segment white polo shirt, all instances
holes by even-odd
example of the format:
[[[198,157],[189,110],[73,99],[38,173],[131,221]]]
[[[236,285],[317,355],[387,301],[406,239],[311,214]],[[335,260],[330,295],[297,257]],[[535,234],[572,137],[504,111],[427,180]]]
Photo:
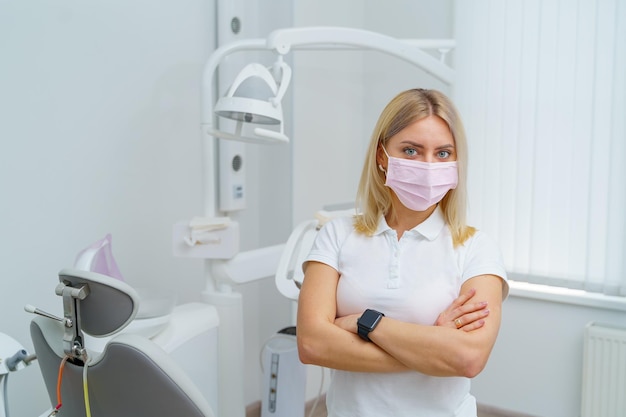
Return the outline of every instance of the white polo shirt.
[[[335,268],[340,275],[337,291],[337,316],[360,313],[369,308],[383,312],[386,316],[403,321],[432,326],[440,313],[446,309],[459,294],[462,284],[470,278],[485,274],[497,275],[504,279],[503,297],[509,295],[505,269],[499,249],[486,235],[478,231],[461,246],[454,248],[451,235],[443,217],[442,210],[438,207],[428,219],[413,229],[405,232],[399,241],[395,232],[381,216],[376,232],[371,237],[355,232],[352,218],[345,217],[332,220],[320,230],[307,260],[321,262]],[[470,393],[470,379],[462,377],[434,377],[415,372],[389,373],[367,373],[333,370],[333,378],[327,394],[328,417],[380,417],[384,416],[405,417],[476,417],[475,399]]]

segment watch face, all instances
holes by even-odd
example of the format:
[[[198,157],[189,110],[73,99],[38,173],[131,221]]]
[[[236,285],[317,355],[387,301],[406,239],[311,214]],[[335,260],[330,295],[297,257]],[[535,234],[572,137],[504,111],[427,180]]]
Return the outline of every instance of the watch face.
[[[381,318],[381,313],[378,312],[373,310],[367,309],[363,314],[359,320],[359,325],[361,325],[368,328],[373,328]]]

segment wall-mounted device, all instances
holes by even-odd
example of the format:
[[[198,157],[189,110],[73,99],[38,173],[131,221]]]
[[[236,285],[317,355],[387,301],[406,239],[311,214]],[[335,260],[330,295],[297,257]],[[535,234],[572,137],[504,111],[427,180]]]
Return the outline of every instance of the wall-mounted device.
[[[221,211],[226,212],[244,209],[246,205],[245,166],[247,162],[245,158],[245,144],[240,142],[228,141],[219,141],[219,178],[220,188],[219,206]]]

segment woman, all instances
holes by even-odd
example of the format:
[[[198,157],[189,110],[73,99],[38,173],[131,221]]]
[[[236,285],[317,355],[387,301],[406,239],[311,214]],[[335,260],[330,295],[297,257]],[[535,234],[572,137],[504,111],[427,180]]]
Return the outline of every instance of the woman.
[[[304,266],[305,276],[299,299],[297,327],[299,355],[303,362],[333,368],[333,378],[327,394],[328,416],[395,416],[451,416],[476,417],[476,401],[470,393],[470,380],[484,368],[496,339],[501,319],[501,303],[508,293],[506,275],[499,250],[486,235],[465,224],[466,198],[467,147],[462,123],[454,106],[446,96],[438,91],[415,89],[398,94],[384,109],[375,128],[366,158],[357,195],[358,217],[333,219],[321,229]]]

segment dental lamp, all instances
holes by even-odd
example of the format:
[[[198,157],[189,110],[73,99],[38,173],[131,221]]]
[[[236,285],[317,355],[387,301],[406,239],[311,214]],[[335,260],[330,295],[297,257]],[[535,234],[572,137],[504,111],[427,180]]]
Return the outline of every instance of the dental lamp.
[[[448,84],[452,84],[454,72],[444,61],[445,54],[455,46],[452,40],[430,41],[404,40],[361,29],[330,27],[302,27],[276,30],[263,39],[247,39],[231,42],[216,49],[209,58],[204,69],[202,83],[202,131],[205,174],[204,191],[205,218],[220,216],[218,202],[216,138],[254,143],[286,143],[290,140],[284,133],[281,101],[291,80],[291,70],[282,58],[293,51],[347,50],[376,51],[404,60]],[[232,285],[249,282],[275,275],[285,245],[278,245],[234,254],[228,259],[207,255],[205,261],[206,286],[202,300],[215,306],[219,316],[219,396],[218,415],[222,417],[241,417],[245,416],[243,356],[243,309],[241,295],[232,289]],[[263,51],[276,53],[277,62],[268,68],[258,64],[250,64],[237,76],[225,96],[216,100],[215,74],[220,64],[230,55],[247,51]],[[235,132],[220,130],[216,121],[217,116],[236,120]],[[441,56],[440,61],[421,49],[439,49]],[[243,133],[243,126],[248,123],[266,127],[253,127],[251,135]],[[253,90],[256,97],[251,97],[246,90]]]
[[[291,73],[290,67],[282,59],[280,55],[278,61],[273,65],[273,75],[269,69],[257,63],[252,63],[248,65],[240,72],[225,96],[220,98],[215,106],[215,113],[219,116],[237,121],[236,133],[230,134],[215,130],[210,130],[214,135],[222,138],[252,142],[265,141],[288,142],[288,138],[284,135],[283,124],[282,98],[289,84]],[[261,86],[251,91],[256,91],[265,89],[267,94],[265,99],[244,96],[239,94],[245,88],[244,83],[255,80],[262,81]],[[247,137],[241,134],[241,129],[244,122],[269,125],[279,125],[280,130],[277,132],[269,129],[255,128],[253,137]],[[281,78],[277,83],[274,73]]]

